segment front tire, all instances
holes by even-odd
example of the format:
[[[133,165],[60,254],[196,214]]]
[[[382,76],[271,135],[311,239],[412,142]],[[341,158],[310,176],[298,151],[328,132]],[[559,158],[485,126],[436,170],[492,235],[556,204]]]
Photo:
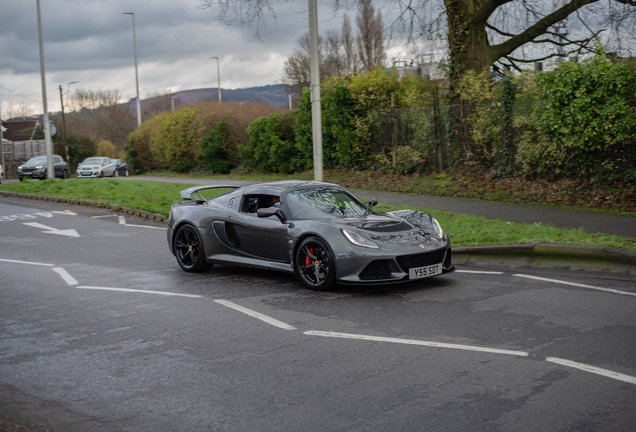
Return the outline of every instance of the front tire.
[[[119,175],[118,171],[116,170],[114,170],[112,174],[112,177],[118,177]]]
[[[297,277],[310,289],[318,291],[328,291],[333,290],[336,286],[336,276],[335,261],[331,252],[327,244],[319,238],[315,237],[309,237],[302,242],[296,251],[295,256],[294,266]]]
[[[67,170],[63,170],[61,175],[61,179],[66,179],[68,178],[68,174]]]
[[[188,272],[200,272],[206,270],[209,266],[205,261],[202,243],[198,232],[193,226],[186,224],[179,227],[174,238],[174,249],[176,258],[178,263],[182,269]]]

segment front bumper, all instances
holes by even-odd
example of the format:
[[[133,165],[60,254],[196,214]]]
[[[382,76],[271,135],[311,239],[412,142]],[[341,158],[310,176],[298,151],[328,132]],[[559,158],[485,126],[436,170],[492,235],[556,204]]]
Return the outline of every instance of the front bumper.
[[[97,170],[90,170],[88,171],[77,171],[77,178],[96,178],[100,177],[101,171]]]

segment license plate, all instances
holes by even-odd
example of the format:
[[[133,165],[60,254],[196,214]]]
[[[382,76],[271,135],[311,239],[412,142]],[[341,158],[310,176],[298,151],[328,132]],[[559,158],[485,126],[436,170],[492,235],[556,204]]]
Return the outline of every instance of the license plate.
[[[428,277],[440,274],[442,273],[442,263],[438,264],[420,267],[414,268],[409,269],[409,279],[416,279]]]

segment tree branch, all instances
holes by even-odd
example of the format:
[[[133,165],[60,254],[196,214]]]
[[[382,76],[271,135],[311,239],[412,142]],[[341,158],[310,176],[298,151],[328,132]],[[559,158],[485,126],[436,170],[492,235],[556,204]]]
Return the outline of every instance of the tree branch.
[[[567,18],[570,14],[588,4],[597,2],[599,0],[572,0],[567,5],[548,15],[521,33],[500,44],[490,46],[489,58],[491,59],[491,63],[502,57],[505,57],[521,46],[533,40],[547,31],[549,27]],[[635,1],[633,0],[624,0],[627,1]]]
[[[515,0],[488,0],[479,10],[474,13],[471,19],[471,24],[475,27],[480,27],[487,24],[487,20],[493,13],[497,8]],[[632,1],[630,0],[624,0],[627,1]]]

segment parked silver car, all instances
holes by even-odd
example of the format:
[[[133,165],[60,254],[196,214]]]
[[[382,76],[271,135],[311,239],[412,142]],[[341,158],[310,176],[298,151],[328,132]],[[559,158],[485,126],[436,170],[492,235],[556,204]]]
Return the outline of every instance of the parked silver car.
[[[116,164],[109,158],[105,157],[91,157],[86,159],[77,166],[77,178],[90,178],[110,176],[114,176]]]

